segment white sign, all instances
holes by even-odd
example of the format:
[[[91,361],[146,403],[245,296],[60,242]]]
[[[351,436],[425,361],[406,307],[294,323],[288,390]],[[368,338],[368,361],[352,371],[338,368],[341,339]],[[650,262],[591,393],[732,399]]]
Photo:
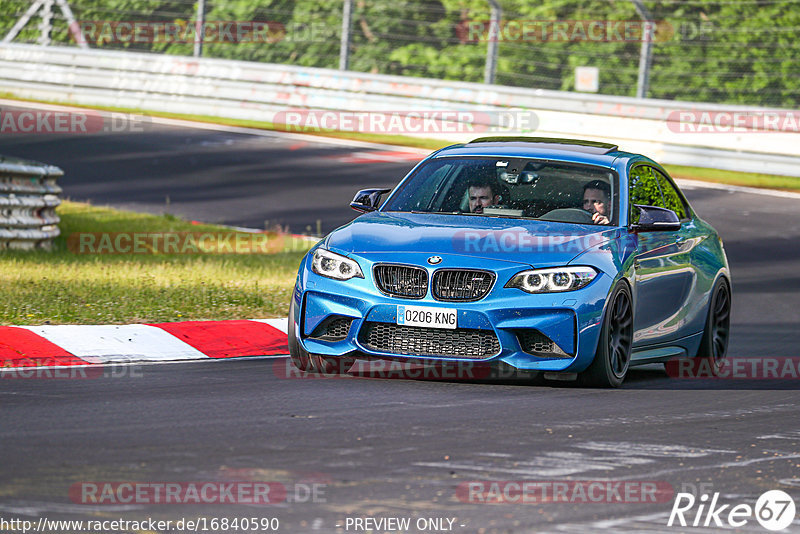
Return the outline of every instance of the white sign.
[[[576,91],[597,93],[599,89],[599,69],[596,67],[580,66],[575,68],[575,89]]]

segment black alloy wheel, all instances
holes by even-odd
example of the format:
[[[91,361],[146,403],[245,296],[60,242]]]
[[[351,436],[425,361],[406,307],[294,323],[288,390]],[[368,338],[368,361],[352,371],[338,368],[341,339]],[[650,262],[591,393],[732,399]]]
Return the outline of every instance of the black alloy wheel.
[[[581,375],[582,382],[586,385],[601,387],[617,387],[621,385],[625,378],[630,364],[633,338],[633,310],[631,294],[627,283],[619,282],[609,298],[597,352],[591,365]]]
[[[716,283],[709,304],[709,309],[706,326],[697,356],[706,360],[713,375],[718,376],[725,362],[730,334],[731,292],[727,281],[723,278]]]

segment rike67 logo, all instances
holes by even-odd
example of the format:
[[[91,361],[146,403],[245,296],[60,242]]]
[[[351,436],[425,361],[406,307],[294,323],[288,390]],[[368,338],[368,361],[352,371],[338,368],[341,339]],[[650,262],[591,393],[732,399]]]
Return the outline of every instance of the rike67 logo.
[[[747,525],[753,518],[763,527],[772,531],[780,531],[790,526],[795,519],[796,509],[794,501],[790,495],[780,490],[773,490],[763,493],[757,500],[754,507],[748,504],[742,503],[734,505],[719,503],[719,492],[715,492],[709,502],[709,494],[702,494],[698,500],[690,493],[678,493],[666,526],[697,527],[709,527],[714,526],[722,528],[729,527],[738,528]]]

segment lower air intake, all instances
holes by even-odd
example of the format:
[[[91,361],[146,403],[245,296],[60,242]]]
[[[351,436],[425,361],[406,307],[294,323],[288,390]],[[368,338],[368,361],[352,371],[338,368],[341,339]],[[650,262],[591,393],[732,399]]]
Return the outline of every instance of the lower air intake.
[[[347,317],[335,317],[326,320],[316,328],[309,337],[315,339],[326,341],[340,341],[347,337],[353,318]]]
[[[553,341],[548,337],[537,330],[533,329],[517,330],[517,337],[522,350],[527,353],[536,356],[554,358],[568,358],[572,356],[567,354]]]
[[[494,331],[473,329],[442,329],[404,326],[390,323],[366,322],[360,331],[359,340],[367,349],[378,352],[403,355],[482,359],[494,356],[500,352],[500,345]]]

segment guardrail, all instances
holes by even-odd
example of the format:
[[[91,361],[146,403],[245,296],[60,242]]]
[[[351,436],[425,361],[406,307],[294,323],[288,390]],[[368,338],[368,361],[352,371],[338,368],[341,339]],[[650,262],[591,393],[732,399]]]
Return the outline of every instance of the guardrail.
[[[36,162],[0,156],[0,249],[50,249],[54,238],[61,234],[58,225],[60,221],[54,210],[61,202],[58,196],[62,190],[56,183],[57,179],[63,175],[63,171],[57,167]]]
[[[612,141],[627,150],[645,153],[665,163],[800,176],[800,161],[796,130],[747,128],[731,133],[695,131],[681,131],[676,119],[681,112],[757,114],[772,111],[760,108],[620,97],[404,77],[240,61],[32,45],[4,44],[0,46],[0,89],[25,97],[88,105],[112,106],[156,111],[280,122],[280,113],[290,108],[361,112],[478,111],[530,110],[536,113],[538,124],[534,135],[581,138]],[[476,136],[472,133],[443,136],[449,140],[460,141]],[[423,137],[444,137],[425,133]]]

